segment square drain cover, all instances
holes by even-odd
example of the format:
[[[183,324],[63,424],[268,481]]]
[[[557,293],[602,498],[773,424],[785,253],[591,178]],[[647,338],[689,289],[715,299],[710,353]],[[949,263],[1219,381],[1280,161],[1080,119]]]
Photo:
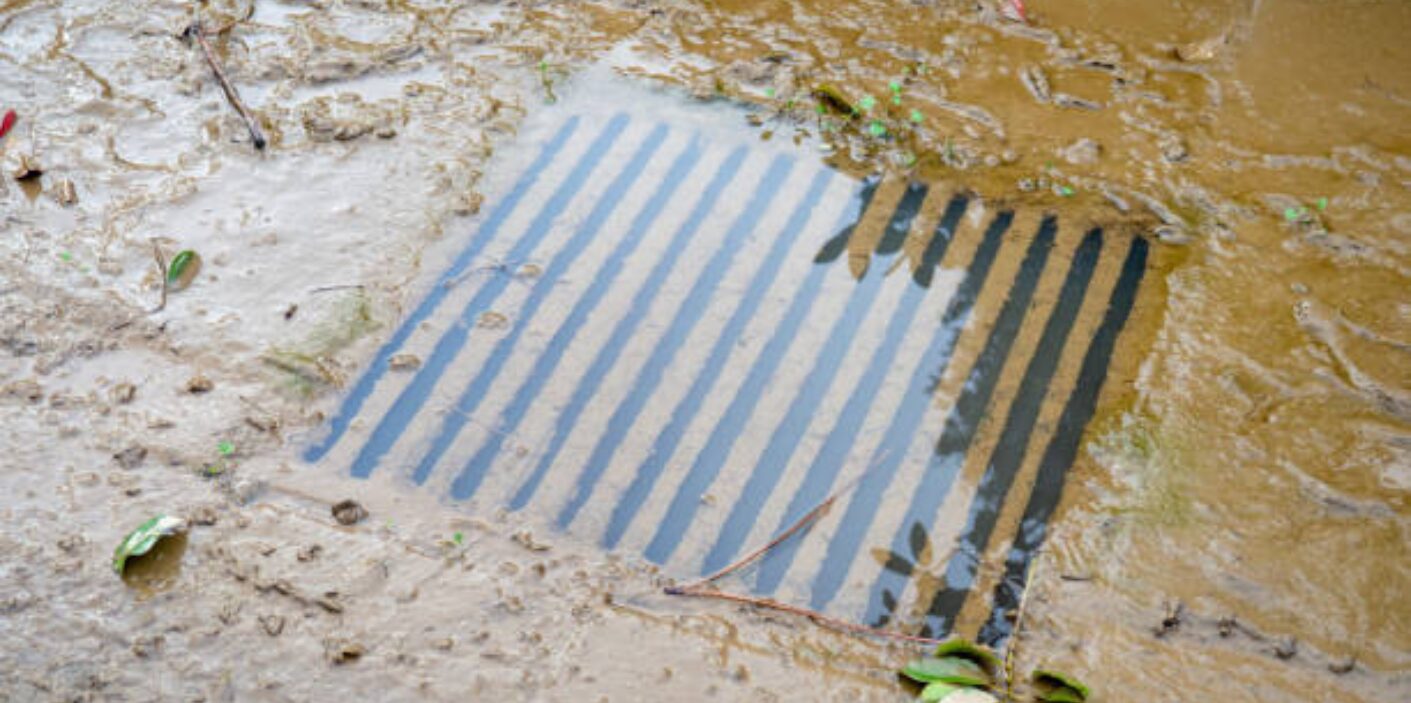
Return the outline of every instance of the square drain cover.
[[[761,140],[733,107],[693,104],[609,80],[529,118],[516,144],[497,157],[494,173],[505,174],[459,251],[390,336],[304,457],[360,478],[388,471],[473,509],[524,509],[607,548],[636,550],[682,578],[719,570],[837,495],[828,518],[780,545],[742,576],[757,593],[873,625],[905,620],[933,637],[961,626],[978,628],[983,641],[1003,639],[1029,560],[1044,534],[1146,268],[1147,243],[1129,234],[1066,226],[1058,215],[998,209],[942,184],[873,178],[857,181],[827,167],[810,148]],[[981,560],[1007,542],[1008,562],[982,571]],[[415,354],[416,370],[390,370],[398,354]],[[988,600],[969,593],[993,589],[993,613]]]

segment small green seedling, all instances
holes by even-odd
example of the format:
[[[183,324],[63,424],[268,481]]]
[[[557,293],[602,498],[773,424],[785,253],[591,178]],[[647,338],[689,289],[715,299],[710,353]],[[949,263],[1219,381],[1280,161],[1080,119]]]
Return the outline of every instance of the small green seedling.
[[[167,269],[166,281],[170,289],[176,291],[182,290],[188,287],[201,268],[202,263],[201,256],[192,250],[188,249],[179,252],[171,261]]]

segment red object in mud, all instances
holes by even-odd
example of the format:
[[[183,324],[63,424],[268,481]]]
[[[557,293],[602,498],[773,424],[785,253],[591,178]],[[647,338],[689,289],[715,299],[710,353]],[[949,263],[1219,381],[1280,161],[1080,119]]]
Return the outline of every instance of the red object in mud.
[[[0,122],[0,138],[3,138],[10,130],[17,120],[17,116],[14,110],[8,110]]]
[[[1027,15],[1025,6],[1022,0],[1011,0],[1011,6],[1019,21],[1027,23]]]

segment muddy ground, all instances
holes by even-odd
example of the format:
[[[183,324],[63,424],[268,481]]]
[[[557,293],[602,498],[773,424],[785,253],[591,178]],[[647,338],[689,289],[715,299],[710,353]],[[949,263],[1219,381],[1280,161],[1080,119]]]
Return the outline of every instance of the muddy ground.
[[[693,99],[742,101],[763,137],[797,137],[847,171],[889,169],[962,184],[983,197],[1129,223],[1160,243],[1155,293],[1134,318],[1032,587],[1018,659],[1075,672],[1104,700],[1387,701],[1411,699],[1411,295],[1411,8],[1399,2],[1028,2],[1026,24],[997,4],[965,2],[272,2],[115,2],[0,0],[0,107],[21,117],[0,146],[0,525],[0,697],[9,700],[908,700],[891,672],[913,649],[830,632],[785,616],[660,596],[664,577],[634,557],[606,555],[512,514],[468,515],[397,485],[310,473],[294,456],[417,294],[424,260],[473,223],[483,193],[502,175],[489,167],[523,120],[600,63]],[[188,517],[193,528],[121,581],[109,568],[111,549],[130,527],[158,511]],[[257,152],[196,47],[179,37],[197,9],[209,27],[235,23],[212,42],[271,141]],[[205,263],[190,289],[162,298],[154,251],[198,250]],[[881,110],[867,121],[815,116],[818,86],[854,99],[876,94]],[[339,525],[329,506],[351,496],[371,513],[356,525]],[[10,175],[23,155],[45,172],[21,183]],[[888,106],[893,80],[906,102]]]

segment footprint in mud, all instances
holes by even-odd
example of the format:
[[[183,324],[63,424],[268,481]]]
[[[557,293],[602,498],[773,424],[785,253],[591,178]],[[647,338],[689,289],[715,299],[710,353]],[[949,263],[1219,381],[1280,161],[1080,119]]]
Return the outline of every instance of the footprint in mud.
[[[177,582],[188,541],[186,533],[179,533],[158,541],[147,554],[128,558],[123,570],[122,579],[126,585],[136,591],[140,601],[171,589]]]

